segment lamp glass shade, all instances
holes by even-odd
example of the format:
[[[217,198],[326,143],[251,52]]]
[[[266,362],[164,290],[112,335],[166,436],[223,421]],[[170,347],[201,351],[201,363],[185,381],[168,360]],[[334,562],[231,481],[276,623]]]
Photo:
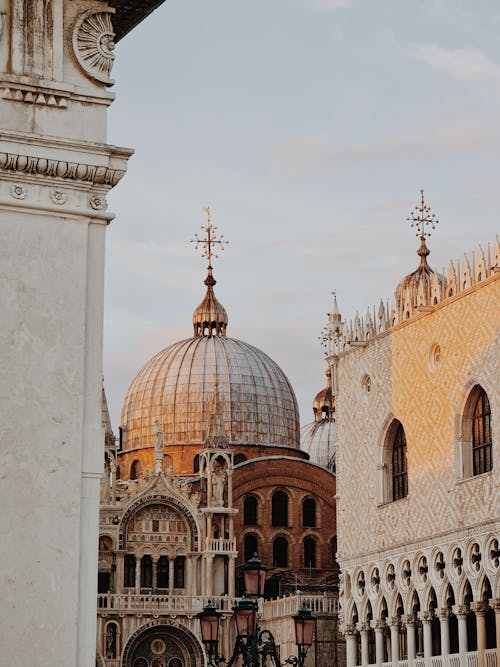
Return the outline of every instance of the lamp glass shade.
[[[237,632],[238,637],[246,638],[247,637],[255,636],[256,632],[257,610],[257,606],[247,598],[243,598],[237,606],[233,608]]]
[[[252,558],[247,561],[243,567],[244,573],[244,580],[246,593],[249,595],[262,597],[264,593],[265,579],[267,569],[262,563],[255,552]]]
[[[293,616],[295,628],[296,645],[303,647],[307,646],[307,647],[311,646],[313,642],[314,630],[316,619],[307,607],[302,607],[297,614]]]
[[[217,643],[218,639],[220,618],[221,615],[213,605],[209,604],[204,607],[204,609],[198,615],[200,622],[202,641],[205,643]]]

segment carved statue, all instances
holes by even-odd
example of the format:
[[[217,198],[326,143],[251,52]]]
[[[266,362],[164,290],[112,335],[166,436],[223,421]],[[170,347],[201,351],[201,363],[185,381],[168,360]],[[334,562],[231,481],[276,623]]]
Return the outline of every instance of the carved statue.
[[[219,469],[214,472],[212,478],[212,501],[213,505],[218,506],[222,506],[223,504],[224,487],[226,474],[223,469]]]
[[[155,424],[155,428],[154,428],[156,440],[155,445],[155,453],[159,453],[163,454],[163,450],[165,445],[165,437],[162,429],[158,421],[156,419]]]

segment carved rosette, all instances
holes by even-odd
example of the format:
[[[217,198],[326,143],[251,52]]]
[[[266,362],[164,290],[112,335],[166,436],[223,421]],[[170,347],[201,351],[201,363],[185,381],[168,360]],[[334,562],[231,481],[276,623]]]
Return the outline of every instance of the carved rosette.
[[[88,76],[107,85],[111,85],[115,82],[110,77],[114,59],[114,38],[115,34],[110,17],[114,13],[114,9],[103,9],[98,11],[90,10],[81,15],[75,25],[73,32],[73,48],[77,61]]]

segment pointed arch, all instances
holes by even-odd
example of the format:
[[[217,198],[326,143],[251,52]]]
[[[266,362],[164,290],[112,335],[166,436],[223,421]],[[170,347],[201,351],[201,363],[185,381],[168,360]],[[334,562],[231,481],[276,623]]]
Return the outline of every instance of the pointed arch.
[[[388,427],[385,434],[383,448],[383,454],[382,471],[383,475],[382,488],[383,502],[387,503],[404,499],[408,494],[408,482],[407,449],[406,435],[402,424],[398,419],[393,418]]]
[[[483,387],[479,384],[475,384],[470,391],[465,402],[461,422],[461,461],[462,467],[461,476],[465,478],[483,474],[491,471],[493,466],[492,453],[491,409],[488,395]]]

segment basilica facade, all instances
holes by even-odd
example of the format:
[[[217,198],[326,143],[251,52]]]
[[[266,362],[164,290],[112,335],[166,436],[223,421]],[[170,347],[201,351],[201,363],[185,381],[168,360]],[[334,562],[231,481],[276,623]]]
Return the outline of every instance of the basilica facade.
[[[327,466],[315,461],[301,449],[298,410],[294,392],[283,371],[266,354],[249,344],[226,336],[229,317],[215,296],[212,266],[208,267],[205,298],[193,313],[193,336],[169,346],[150,359],[132,382],[124,401],[119,436],[115,441],[103,399],[103,422],[107,433],[104,477],[101,490],[97,648],[99,665],[110,667],[195,667],[206,663],[197,615],[209,600],[223,613],[221,652],[229,658],[234,641],[231,616],[236,597],[242,595],[241,565],[256,553],[269,568],[265,598],[281,599],[262,603],[262,620],[273,633],[283,659],[295,653],[292,616],[305,601],[318,617],[318,633],[308,660],[319,666],[331,665],[331,654],[336,651],[341,665],[343,652],[337,632],[338,574],[336,555],[335,476]],[[319,402],[325,410],[331,397]]]
[[[370,664],[496,667],[500,644],[500,510],[499,485],[500,395],[497,387],[500,368],[500,248],[499,241],[451,265],[444,275],[433,270],[427,260],[426,205],[422,197],[416,220],[420,220],[419,267],[398,284],[392,308],[381,303],[379,308],[346,324],[336,308],[331,312],[326,334],[336,407],[337,519],[342,586],[341,603],[349,666]]]

